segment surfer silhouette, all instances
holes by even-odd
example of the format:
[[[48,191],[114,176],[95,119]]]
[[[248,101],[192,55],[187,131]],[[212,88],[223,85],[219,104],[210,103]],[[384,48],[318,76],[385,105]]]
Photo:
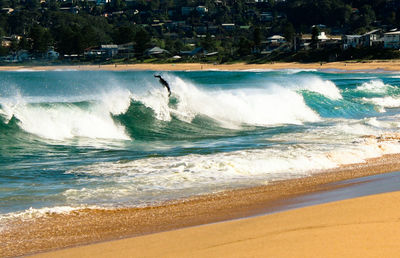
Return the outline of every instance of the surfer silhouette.
[[[170,97],[171,93],[171,92],[168,82],[165,80],[159,75],[154,75],[154,77],[159,78],[159,82],[168,90],[168,97]]]

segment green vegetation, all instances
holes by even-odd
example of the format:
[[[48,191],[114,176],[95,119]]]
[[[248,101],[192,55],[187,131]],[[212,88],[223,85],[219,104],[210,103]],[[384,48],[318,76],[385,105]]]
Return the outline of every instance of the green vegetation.
[[[259,62],[277,61],[281,60],[302,62],[376,58],[398,58],[398,52],[380,47],[348,49],[343,50],[340,42],[330,47],[320,46],[318,37],[321,31],[334,35],[362,34],[373,29],[389,30],[400,26],[400,0],[285,0],[254,1],[248,0],[154,0],[150,1],[142,0],[96,0],[68,0],[64,1],[52,0],[43,1],[35,0],[0,0],[0,37],[2,41],[0,56],[21,55],[21,50],[26,50],[26,60],[42,60],[49,61],[49,50],[53,49],[60,56],[53,56],[52,60],[61,60],[69,62],[195,62],[232,62],[236,61]],[[300,35],[311,34],[310,48],[297,45]],[[285,43],[279,42],[274,46],[268,38],[274,35],[282,35],[285,39]],[[169,51],[162,54],[149,53],[145,51],[155,46]],[[203,49],[198,53],[187,53],[199,47]],[[112,49],[116,44],[121,46],[115,54]],[[107,49],[100,45],[109,45]],[[183,58],[171,58],[178,55]]]

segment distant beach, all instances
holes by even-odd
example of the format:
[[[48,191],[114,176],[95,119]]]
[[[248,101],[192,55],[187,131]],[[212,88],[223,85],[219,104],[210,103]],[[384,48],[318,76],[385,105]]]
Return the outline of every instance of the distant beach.
[[[198,63],[177,63],[155,64],[117,64],[95,65],[51,66],[0,66],[0,71],[9,71],[29,69],[36,70],[54,70],[61,69],[88,70],[106,70],[110,71],[127,70],[143,70],[166,71],[181,71],[188,70],[192,71],[205,70],[211,70],[215,69],[220,70],[240,70],[263,69],[333,69],[347,71],[354,71],[361,70],[370,71],[375,70],[398,71],[400,70],[400,60],[375,60],[373,61],[368,60],[364,61],[328,62],[307,63],[285,62],[278,62],[259,64],[248,64],[244,63],[222,64]]]

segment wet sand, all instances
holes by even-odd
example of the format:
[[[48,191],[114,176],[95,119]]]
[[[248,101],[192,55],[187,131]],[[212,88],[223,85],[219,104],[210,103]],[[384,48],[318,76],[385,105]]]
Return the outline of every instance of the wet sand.
[[[398,242],[400,235],[400,224],[399,213],[400,191],[314,206],[258,217],[202,226],[138,237],[62,250],[55,252],[38,255],[37,257],[153,257],[297,257],[398,257],[400,250]]]
[[[348,71],[382,70],[391,71],[400,71],[400,60],[377,60],[373,61],[364,61],[360,62],[350,61],[343,62],[315,63],[276,62],[261,64],[247,64],[243,63],[225,64],[188,63],[162,64],[127,64],[91,65],[58,66],[0,66],[0,71],[33,70],[61,70],[65,69],[82,70],[107,70],[111,71],[134,70],[172,71],[192,70],[211,70],[215,69],[220,70],[237,70],[260,69],[328,69]]]
[[[178,201],[155,207],[118,209],[112,210],[92,210],[88,209],[76,211],[69,214],[52,214],[33,220],[13,220],[8,230],[0,232],[0,256],[15,256],[40,252],[86,244],[106,241],[164,231],[252,216],[277,211],[291,203],[299,203],[297,198],[307,193],[322,193],[327,190],[344,187],[337,181],[361,177],[393,171],[400,171],[400,155],[387,155],[380,158],[371,159],[364,163],[349,165],[304,178],[280,181],[273,184],[246,189],[240,189]]]

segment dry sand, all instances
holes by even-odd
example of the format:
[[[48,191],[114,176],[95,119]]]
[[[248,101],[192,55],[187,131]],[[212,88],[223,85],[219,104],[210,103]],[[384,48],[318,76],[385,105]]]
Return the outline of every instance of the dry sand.
[[[166,71],[189,70],[208,70],[212,69],[225,70],[236,70],[259,69],[336,69],[348,71],[367,70],[375,70],[400,71],[400,60],[377,60],[371,61],[356,62],[352,61],[340,62],[318,63],[287,63],[279,62],[260,64],[247,64],[243,63],[227,64],[217,64],[187,63],[165,64],[128,64],[92,65],[57,66],[0,66],[0,71],[27,70],[25,69],[34,70],[52,70],[63,69],[86,70],[143,70]]]
[[[398,257],[400,252],[399,238],[400,234],[400,192],[393,192],[303,208],[270,215],[190,228],[144,236],[96,244],[37,255],[36,257],[98,257],[203,257],[349,257]]]

